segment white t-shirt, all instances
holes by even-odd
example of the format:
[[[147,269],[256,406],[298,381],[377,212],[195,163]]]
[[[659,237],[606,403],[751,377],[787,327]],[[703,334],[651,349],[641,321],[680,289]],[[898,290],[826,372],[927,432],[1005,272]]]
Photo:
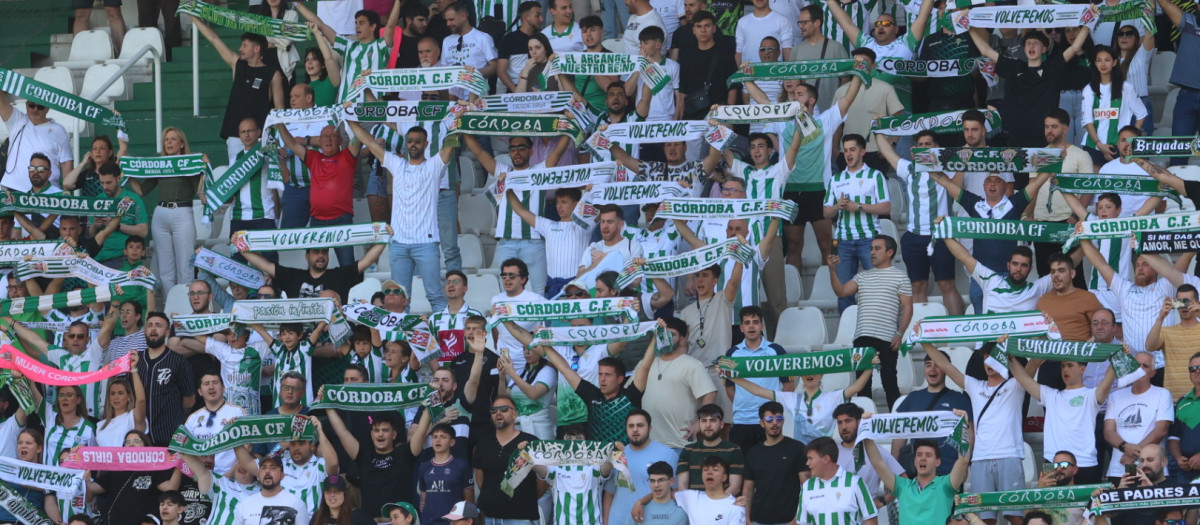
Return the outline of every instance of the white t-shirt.
[[[1146,351],[1145,342],[1151,329],[1155,323],[1162,307],[1164,298],[1174,296],[1176,287],[1165,278],[1161,278],[1156,282],[1144,287],[1139,287],[1132,280],[1116,277],[1110,284],[1110,288],[1121,304],[1123,319],[1123,339],[1133,353]],[[1173,312],[1163,321],[1163,327],[1172,326],[1179,323],[1178,313]],[[1161,350],[1153,352],[1156,368],[1163,368],[1166,364]],[[1184,283],[1200,287],[1200,278],[1186,273],[1183,277]]]
[[[514,369],[518,371],[523,371],[525,366],[525,359],[522,351],[523,345],[513,337],[507,328],[503,324],[495,328],[498,336],[495,340],[495,347],[498,354],[506,349],[515,350],[509,354],[513,361]],[[510,297],[503,291],[493,297],[491,301],[492,306],[502,302],[542,302],[547,300],[541,295],[526,289],[514,297]],[[517,326],[531,332],[538,326],[539,322],[516,322]]]
[[[446,65],[457,66],[468,65],[480,69],[486,66],[489,62],[498,58],[498,52],[491,36],[474,27],[470,32],[461,36],[452,34],[442,39],[442,60]],[[469,98],[469,94],[464,88],[454,88],[450,90],[450,94],[461,99]]]
[[[9,118],[5,123],[7,127],[10,141],[9,156],[3,171],[2,185],[15,191],[28,192],[32,187],[27,170],[32,154],[40,152],[50,158],[51,170],[50,183],[58,185],[61,181],[60,163],[73,160],[67,132],[63,126],[52,120],[36,126],[32,124],[25,113],[14,108]]]
[[[17,455],[16,448],[18,437],[22,429],[19,425],[15,417],[10,417],[0,422],[0,455],[14,459]]]
[[[975,460],[1018,458],[1024,458],[1023,437],[1021,431],[1021,413],[1025,392],[1016,380],[1010,379],[994,387],[989,387],[986,381],[964,376],[964,389],[971,401],[973,413],[978,420],[976,426],[976,435],[988,437],[976,441],[972,457]],[[981,418],[980,413],[994,392],[995,397]],[[1046,448],[1056,451],[1061,449],[1052,449],[1048,443]]]
[[[240,407],[224,402],[215,412],[215,417],[203,406],[188,416],[184,423],[185,428],[199,439],[205,439],[214,436],[239,417],[245,415],[245,411]],[[213,472],[222,475],[232,469],[237,459],[234,450],[228,450],[215,454]]]
[[[549,41],[554,53],[583,52],[587,49],[582,40],[582,32],[577,22],[572,22],[564,33],[555,32],[552,20],[542,31]]]
[[[650,107],[645,121],[663,121],[674,120],[676,106],[675,99],[675,92],[679,90],[680,67],[678,62],[665,57],[665,47],[664,50],[664,57],[659,63],[670,79],[669,84],[658,93],[652,95]],[[644,75],[639,74],[637,96],[641,96],[643,87],[648,81]],[[633,74],[621,76],[622,81],[627,81]]]
[[[1036,304],[1040,297],[1052,289],[1050,275],[1043,276],[1033,282],[1027,281],[1022,285],[1016,285],[1009,280],[1007,276],[994,272],[981,263],[977,263],[971,277],[978,282],[984,292],[983,311],[989,313],[1004,313],[1036,310]]]
[[[667,33],[664,39],[664,46],[661,52],[665,55],[669,48],[665,42],[669,42],[670,34],[666,32],[666,25],[661,15],[656,10],[652,9],[643,15],[630,14],[625,29],[622,40],[625,45],[625,53],[636,56],[640,54],[640,43],[639,36],[641,31],[647,27],[652,26],[663,28],[665,34]]]
[[[598,384],[599,360],[609,356],[606,344],[597,344],[588,348],[581,354],[577,354],[572,347],[554,347],[555,351],[569,364],[580,378],[593,384]],[[560,373],[556,381],[563,384],[569,384]],[[575,360],[578,356],[577,367]]]
[[[775,400],[783,406],[785,416],[784,435],[802,441],[806,436],[797,435],[805,425],[796,423],[802,419],[806,420],[812,436],[818,437],[830,435],[834,427],[833,413],[836,407],[847,401],[841,389],[829,392],[819,392],[810,402],[804,400],[804,389],[800,385],[795,392],[775,391]]]
[[[635,258],[640,258],[644,256],[642,244],[632,239],[628,239],[621,236],[615,245],[608,245],[602,240],[596,241],[588,245],[587,249],[584,250],[579,260],[579,267],[586,268],[592,265],[592,256],[593,252],[598,252],[606,254],[615,252],[620,254],[623,258],[624,262],[623,266],[631,261]]]
[[[880,477],[870,461],[865,461],[862,467],[856,471],[853,448],[847,448],[841,443],[838,456],[837,462],[842,469],[848,472],[852,472],[861,478],[864,482],[873,499],[880,497],[884,492]],[[893,455],[879,444],[875,444],[880,456],[894,475],[899,476],[905,472],[904,468],[900,465]]]
[[[1106,422],[1112,419],[1115,423],[1117,433],[1121,439],[1129,443],[1139,443],[1152,432],[1157,422],[1162,421],[1173,422],[1175,418],[1171,393],[1164,388],[1151,385],[1147,391],[1140,394],[1134,394],[1131,388],[1112,391],[1107,400]],[[1124,474],[1124,466],[1120,462],[1121,456],[1120,451],[1114,449],[1106,476],[1119,477]],[[1166,448],[1166,437],[1160,445]]]
[[[687,489],[674,492],[675,501],[687,514],[690,525],[742,525],[746,522],[745,507],[735,505],[735,497],[727,493],[725,498],[715,500],[709,497],[705,491]]]
[[[659,14],[664,23],[665,39],[663,50],[664,53],[672,47],[672,42],[673,34],[680,26],[680,16],[682,12],[676,0],[650,0],[651,7]]]
[[[739,19],[736,29],[736,51],[741,53],[741,62],[759,62],[758,50],[764,38],[769,37],[775,38],[780,43],[780,60],[784,59],[782,50],[791,48],[794,43],[794,33],[798,28],[795,20],[790,21],[778,13],[770,12],[762,17],[755,16],[752,12]]]
[[[282,490],[273,497],[268,497],[260,492],[241,499],[237,506],[233,525],[308,525],[311,517],[304,502],[295,494],[287,490]]]
[[[558,278],[573,279],[578,273],[578,263],[580,255],[588,252],[589,241],[596,223],[589,221],[584,226],[575,220],[567,221],[554,221],[538,216],[534,227],[535,231],[545,239],[547,258],[547,273],[550,278]]]
[[[1095,439],[1095,421],[1101,407],[1096,398],[1095,389],[1083,387],[1074,389],[1059,390],[1041,384],[1040,403],[1045,407],[1044,448],[1044,459],[1051,462],[1057,451],[1066,450],[1075,454],[1078,467],[1092,467],[1098,464]]]
[[[103,419],[99,420],[96,425],[96,438],[97,446],[104,447],[120,447],[124,446],[124,439],[127,433],[131,430],[135,430],[134,413],[132,409],[123,414],[116,416],[106,423]],[[142,428],[149,428],[148,423]],[[4,436],[0,431],[0,437]]]
[[[1134,162],[1122,162],[1122,159],[1118,158],[1106,163],[1100,168],[1099,173],[1104,174],[1133,175],[1142,176],[1150,178],[1149,174]],[[1134,215],[1150,197],[1143,195],[1138,195],[1120,194],[1122,204],[1121,209],[1120,217],[1129,217]]]

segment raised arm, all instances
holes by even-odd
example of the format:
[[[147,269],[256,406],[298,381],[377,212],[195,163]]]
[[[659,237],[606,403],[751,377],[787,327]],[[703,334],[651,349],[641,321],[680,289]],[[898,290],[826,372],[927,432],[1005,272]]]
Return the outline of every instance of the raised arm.
[[[476,137],[466,133],[463,137],[463,141],[469,150],[476,158],[487,173],[495,175],[496,167],[497,164],[493,156],[484,150]]]
[[[473,404],[477,397],[483,368],[486,336],[479,333],[477,333],[467,339],[469,350],[472,355],[472,364],[470,370],[468,379],[464,387],[463,395],[467,402]]]
[[[981,56],[990,60],[994,63],[998,62],[999,54],[990,44],[990,39],[987,31],[983,28],[974,27],[969,30],[970,37],[979,51]]]
[[[743,86],[750,99],[759,104],[768,104],[772,102],[762,89],[753,81],[744,81]]]
[[[920,9],[917,17],[909,27],[909,31],[912,33],[913,42],[920,42],[926,36],[926,32],[929,26],[929,21],[931,17],[935,2],[923,2]]]
[[[327,78],[335,88],[339,87],[342,81],[341,74],[342,76],[341,68],[337,66],[340,60],[331,47],[331,42],[326,38],[325,33],[316,23],[308,22],[308,26],[313,34],[326,65]]]
[[[876,355],[872,360],[872,367],[865,370],[862,374],[857,377],[855,381],[843,390],[843,397],[844,401],[848,401],[869,385],[874,370],[874,366],[880,365],[880,358]]]
[[[849,297],[855,295],[858,290],[857,282],[852,280],[846,283],[842,283],[836,272],[830,271],[830,277],[831,285],[836,296],[840,298],[845,297]],[[840,262],[840,257],[835,254],[830,254],[827,259],[827,266],[835,269]]]
[[[936,366],[961,388],[965,388],[964,374],[951,361],[948,356],[939,349],[933,345],[928,343],[921,343],[924,349]]]
[[[1174,308],[1173,303],[1174,297],[1166,297],[1154,324],[1147,336],[1144,348],[1148,351],[1156,351],[1164,348],[1164,341],[1161,334],[1164,321],[1169,315]]]
[[[885,158],[894,170],[898,170],[898,164],[901,158],[894,148],[889,136],[877,133],[876,132],[875,137],[879,154]],[[902,179],[904,175],[898,174]]]
[[[1141,256],[1147,265],[1156,271],[1160,276],[1165,278],[1176,288],[1184,283],[1185,274],[1161,255],[1153,254],[1143,254]],[[1114,242],[1124,242],[1123,238],[1122,240],[1114,240]]]
[[[1012,377],[1017,380],[1030,396],[1041,402],[1041,394],[1040,390],[1041,386],[1037,382],[1015,356],[1009,355],[1009,370]]]
[[[371,245],[366,251],[361,259],[357,262],[358,272],[362,275],[372,265],[376,263],[381,256],[383,252],[389,245],[384,243]],[[390,224],[384,227],[390,237],[395,234]]]
[[[650,342],[647,346],[642,359],[635,368],[633,382],[634,387],[643,392],[645,391],[647,385],[650,367],[654,360],[657,351],[658,337],[652,337]],[[663,330],[667,329],[664,319],[657,319],[659,329]]]
[[[1111,285],[1116,273],[1091,241],[1087,239],[1080,240],[1081,249],[1085,256],[1100,275],[1107,285]],[[1112,242],[1124,242],[1119,240],[1115,240]],[[1147,260],[1151,257],[1148,255]],[[1152,257],[1158,258],[1156,255]]]
[[[25,327],[20,323],[15,321],[10,318],[6,318],[9,324],[15,332],[19,340],[24,344],[27,351],[32,348],[37,350],[41,355],[40,357],[45,358],[49,349],[49,343],[43,339],[39,334]]]
[[[348,456],[352,460],[356,460],[360,449],[360,443],[347,429],[344,422],[336,410],[326,410],[329,423],[332,427],[346,451]]]
[[[558,141],[553,149],[547,155],[545,162],[546,167],[556,167],[572,142],[571,138],[565,135],[563,135],[558,137]]]
[[[1059,192],[1064,200],[1077,218],[1081,221],[1086,220],[1089,215],[1086,208],[1076,195],[1063,191]]]
[[[427,408],[421,411],[422,413],[416,424],[410,428],[410,434],[408,437],[408,444],[411,454],[415,457],[420,455],[424,447],[425,439],[428,434],[431,423],[431,411]]]
[[[1187,189],[1184,181],[1176,175],[1168,170],[1160,167],[1143,158],[1137,157],[1133,157],[1132,162],[1136,164],[1158,181],[1176,191],[1182,196],[1187,197],[1188,195]]]
[[[698,249],[703,247],[707,244],[696,235],[688,225],[686,220],[678,219],[674,219],[674,223],[677,231],[684,240],[694,249]]]
[[[837,0],[826,0],[825,4],[829,12],[846,35],[856,46],[862,31],[853,21],[847,12],[842,8],[841,3]]]
[[[1070,47],[1063,51],[1062,57],[1064,61],[1069,61],[1076,56],[1083,52],[1083,47],[1085,44],[1090,33],[1088,26],[1081,26],[1077,35]]]
[[[232,68],[236,66],[236,64],[239,59],[239,54],[231,50],[220,38],[210,26],[204,21],[196,17],[191,17],[192,23],[216,50],[226,64]]]
[[[1106,402],[1116,378],[1114,367],[1109,367],[1106,371],[1105,375],[1098,384],[1095,390],[1095,401],[1098,406],[1103,406]],[[1128,352],[1128,347],[1126,346],[1126,352]]]
[[[879,450],[873,439],[863,439],[862,446],[872,466],[882,482],[885,489],[890,493],[894,493],[896,476],[880,455]]]
[[[729,378],[730,381],[746,390],[757,397],[758,397],[771,401],[775,401],[775,393],[752,382],[740,377],[736,377],[734,378]]]
[[[203,493],[207,493],[211,492],[212,484],[212,474],[199,457],[188,454],[180,454],[181,458],[191,471],[197,484],[197,488]],[[243,449],[246,447],[238,447]]]
[[[376,142],[372,136],[357,122],[351,121],[347,121],[352,132],[355,138],[366,147],[377,160],[382,163],[385,159],[386,151],[382,145]]]
[[[388,48],[390,49],[394,47],[395,43],[395,29],[398,23],[401,6],[401,0],[394,0],[383,30],[383,37]]]
[[[966,412],[960,409],[955,409],[954,412],[961,417],[966,418],[966,435],[968,442],[968,449],[965,454],[960,454],[953,466],[950,475],[950,482],[952,487],[956,490],[960,490],[966,480],[976,437],[974,431],[974,427]]]
[[[536,226],[537,216],[524,207],[520,200],[516,195],[513,190],[510,189],[505,192],[506,198],[509,204],[509,208],[520,216],[523,221],[531,227]]]
[[[308,21],[316,25],[320,32],[328,41],[333,42],[337,36],[335,31],[331,27],[325,23],[314,13],[302,4],[298,2],[293,2],[292,4],[298,13]],[[327,59],[326,63],[327,69],[330,63]]]
[[[262,256],[253,252],[246,251],[240,253],[251,265],[260,270],[272,278],[276,278],[275,272],[276,268],[276,264],[268,260]]]
[[[295,138],[287,128],[285,124],[282,123],[274,125],[279,134],[282,141],[301,161],[305,160],[307,154],[308,148],[297,140]],[[357,125],[357,122],[350,122]]]
[[[950,252],[964,267],[968,274],[973,274],[978,262],[968,250],[956,239],[948,238],[944,240],[944,244]]]
[[[535,352],[545,357],[548,361],[563,377],[568,383],[572,389],[576,389],[582,380],[578,374],[572,370],[570,366],[557,351],[545,346],[539,346],[534,349]]]

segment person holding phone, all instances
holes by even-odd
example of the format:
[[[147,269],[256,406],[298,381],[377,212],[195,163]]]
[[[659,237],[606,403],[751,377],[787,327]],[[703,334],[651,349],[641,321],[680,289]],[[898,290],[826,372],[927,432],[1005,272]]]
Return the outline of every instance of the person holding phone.
[[[1157,318],[1146,339],[1146,351],[1162,350],[1165,363],[1163,386],[1170,391],[1172,400],[1177,400],[1188,393],[1192,388],[1187,363],[1200,341],[1200,321],[1196,318],[1200,311],[1200,294],[1195,286],[1185,283],[1178,287],[1174,297],[1165,298]],[[1163,327],[1164,323],[1173,311],[1178,311],[1179,324]]]

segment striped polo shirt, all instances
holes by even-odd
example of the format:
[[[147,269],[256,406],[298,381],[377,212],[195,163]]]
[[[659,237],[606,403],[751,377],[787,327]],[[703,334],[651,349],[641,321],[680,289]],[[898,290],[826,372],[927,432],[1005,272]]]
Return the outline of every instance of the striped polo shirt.
[[[813,476],[803,484],[795,522],[801,525],[857,525],[877,516],[877,510],[866,486],[860,477],[839,467],[835,475],[829,480],[822,479],[818,476]]]
[[[865,336],[887,341],[904,328],[899,326],[902,310],[899,296],[912,296],[911,283],[906,272],[894,266],[884,267],[859,272],[852,280],[858,284],[856,296],[858,308],[855,338]]]
[[[833,176],[827,187],[824,206],[836,206],[839,199],[844,195],[854,202],[861,204],[874,204],[890,201],[886,180],[882,173],[864,164],[856,173],[844,170]],[[861,210],[853,211],[840,210],[836,216],[834,238],[839,241],[870,239],[880,232],[879,216]]]

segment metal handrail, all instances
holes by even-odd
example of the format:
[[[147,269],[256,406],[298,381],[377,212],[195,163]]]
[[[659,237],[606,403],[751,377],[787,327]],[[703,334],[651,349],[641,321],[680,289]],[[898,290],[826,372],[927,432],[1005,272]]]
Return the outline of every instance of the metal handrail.
[[[119,70],[87,98],[93,100],[103,93],[132,67],[147,53],[151,53],[154,63],[155,109],[156,133],[156,151],[162,151],[162,136],[163,124],[161,68],[162,59],[159,51],[151,45],[147,44],[129,59],[125,63]]]
[[[199,71],[199,34],[197,26],[191,23],[191,31],[193,71],[193,117],[200,117]]]

